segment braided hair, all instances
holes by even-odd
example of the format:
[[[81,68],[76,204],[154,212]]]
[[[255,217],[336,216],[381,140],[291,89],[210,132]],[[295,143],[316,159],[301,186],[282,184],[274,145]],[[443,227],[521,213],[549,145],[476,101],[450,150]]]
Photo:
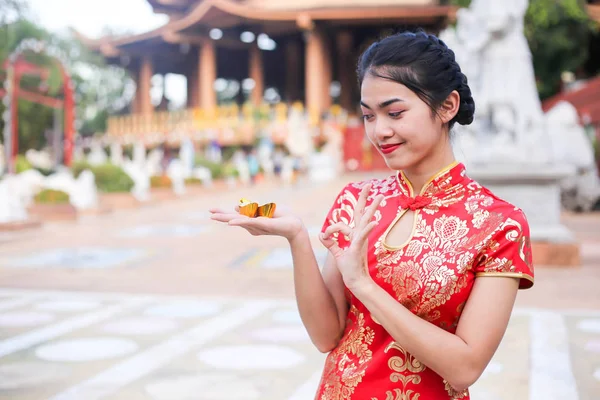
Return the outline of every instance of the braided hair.
[[[402,32],[387,37],[372,44],[360,57],[357,68],[359,83],[361,85],[367,73],[373,76],[397,82],[407,87],[429,106],[435,115],[440,106],[454,89],[458,92],[461,100],[459,110],[455,116],[449,123],[449,130],[456,122],[462,125],[467,125],[473,122],[475,106],[467,78],[462,72],[455,58],[454,52],[441,40],[435,36],[424,32]]]

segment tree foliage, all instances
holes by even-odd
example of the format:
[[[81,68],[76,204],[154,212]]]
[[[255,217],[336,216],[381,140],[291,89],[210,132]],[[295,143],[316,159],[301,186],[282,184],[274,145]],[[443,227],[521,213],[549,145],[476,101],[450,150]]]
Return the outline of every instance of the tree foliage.
[[[533,57],[534,70],[536,75],[538,90],[542,99],[552,96],[560,90],[561,82],[561,74],[566,71],[580,74],[589,56],[589,41],[597,28],[586,12],[584,2],[580,0],[530,0],[525,17],[525,32]],[[452,4],[464,7],[469,7],[471,0],[451,0]]]
[[[64,54],[65,66],[71,77],[75,91],[77,131],[83,135],[89,135],[106,130],[106,122],[109,112],[114,112],[126,107],[133,95],[133,84],[125,70],[112,66],[107,66],[102,58],[88,49],[73,37],[65,37],[49,32],[29,20],[28,11],[23,0],[0,0],[0,87],[4,84],[5,74],[1,65],[25,38],[36,38]],[[19,148],[22,152],[30,148],[41,149],[46,143],[46,132],[52,129],[54,121],[54,110],[48,107],[21,99],[18,104],[19,120]],[[60,98],[64,96],[61,72],[56,60],[45,54],[25,53],[27,61],[49,68],[50,75],[47,81],[41,82],[38,77],[26,76],[21,79],[20,87],[35,92],[43,92],[48,96]],[[0,101],[0,116],[4,110],[4,106]],[[0,118],[0,133],[3,128],[3,122]]]

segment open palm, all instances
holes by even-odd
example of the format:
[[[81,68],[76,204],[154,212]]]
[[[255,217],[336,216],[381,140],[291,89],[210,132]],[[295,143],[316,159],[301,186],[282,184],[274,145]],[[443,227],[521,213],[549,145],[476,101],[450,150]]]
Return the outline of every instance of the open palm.
[[[277,208],[272,218],[262,217],[252,218],[239,214],[239,206],[233,211],[227,211],[215,208],[210,210],[212,220],[226,223],[231,226],[238,226],[247,230],[251,235],[255,236],[268,235],[281,236],[291,241],[297,235],[303,230],[303,224],[301,219],[289,213],[283,212]]]

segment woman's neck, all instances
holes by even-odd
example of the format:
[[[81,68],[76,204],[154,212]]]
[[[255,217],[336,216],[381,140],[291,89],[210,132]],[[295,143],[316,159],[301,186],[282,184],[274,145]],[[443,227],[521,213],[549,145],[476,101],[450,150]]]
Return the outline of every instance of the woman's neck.
[[[450,151],[442,156],[429,162],[426,162],[409,169],[403,170],[404,175],[409,181],[413,189],[415,195],[421,192],[424,186],[438,173],[456,161],[452,151]]]

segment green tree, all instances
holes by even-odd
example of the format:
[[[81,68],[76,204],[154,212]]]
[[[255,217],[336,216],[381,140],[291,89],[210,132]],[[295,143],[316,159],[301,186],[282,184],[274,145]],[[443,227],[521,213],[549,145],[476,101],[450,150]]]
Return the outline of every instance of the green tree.
[[[525,33],[532,53],[539,94],[542,99],[552,96],[560,90],[561,80],[561,74],[566,71],[580,74],[589,56],[589,40],[597,28],[586,12],[584,6],[584,2],[580,0],[530,0],[525,17]],[[463,7],[469,7],[471,0],[450,0],[450,3]]]
[[[24,39],[33,38],[45,42],[48,46],[58,50],[64,55],[65,66],[72,79],[75,91],[77,130],[83,136],[105,131],[108,114],[126,108],[134,93],[133,83],[124,69],[113,66],[107,66],[99,55],[93,53],[73,37],[61,37],[51,33],[24,18],[18,18],[24,10],[17,0],[0,0],[0,10],[3,10],[1,2],[10,2],[13,11],[11,15],[17,18],[0,26],[0,63],[8,57]],[[48,107],[21,99],[18,106],[19,118],[19,148],[22,152],[30,148],[39,149],[46,144],[45,132],[52,128],[54,119],[54,111]],[[42,83],[38,77],[27,76],[22,78],[20,87],[35,92],[44,91],[47,95],[60,98],[64,96],[61,72],[56,60],[43,53],[39,55],[29,52],[24,55],[29,62],[49,68],[50,74],[49,79]],[[0,68],[0,86],[4,83],[6,75]],[[0,101],[0,116],[4,110],[4,106]],[[3,128],[3,122],[0,118],[0,133]]]

